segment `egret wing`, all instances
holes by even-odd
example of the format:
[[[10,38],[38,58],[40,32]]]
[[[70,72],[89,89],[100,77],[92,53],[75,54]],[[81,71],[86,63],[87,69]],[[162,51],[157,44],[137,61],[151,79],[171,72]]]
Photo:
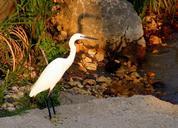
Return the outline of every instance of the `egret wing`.
[[[58,58],[54,60],[49,64],[47,66],[41,74],[37,81],[36,82],[33,86],[31,91],[30,94],[31,98],[33,96],[35,96],[39,93],[48,89],[52,90],[57,83],[61,78],[65,72],[68,68],[66,64],[66,59],[62,58]]]

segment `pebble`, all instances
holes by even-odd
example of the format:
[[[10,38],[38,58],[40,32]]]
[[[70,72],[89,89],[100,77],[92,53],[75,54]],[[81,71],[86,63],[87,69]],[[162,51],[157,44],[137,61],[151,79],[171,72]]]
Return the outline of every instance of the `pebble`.
[[[96,55],[95,56],[96,60],[99,62],[104,60],[104,52],[102,51],[98,51]]]
[[[85,79],[83,82],[84,87],[86,85],[96,86],[94,85],[96,85],[96,81],[93,79]]]
[[[101,76],[95,79],[97,80],[95,81],[99,82],[103,82],[109,84],[111,83],[112,79],[109,77]]]
[[[12,91],[17,92],[18,92],[18,87],[17,86],[13,86],[12,89]]]
[[[86,70],[87,69],[92,71],[96,71],[97,69],[98,64],[96,63],[85,63]]]
[[[74,87],[76,87],[83,88],[83,84],[82,86],[81,82],[77,81],[70,81],[69,84]]]
[[[15,111],[17,109],[14,107],[7,107],[7,110],[10,111]]]
[[[7,98],[5,98],[5,102],[11,103],[15,102],[15,99],[11,97]]]
[[[88,53],[91,57],[94,57],[96,53],[96,49],[90,49],[89,48]]]

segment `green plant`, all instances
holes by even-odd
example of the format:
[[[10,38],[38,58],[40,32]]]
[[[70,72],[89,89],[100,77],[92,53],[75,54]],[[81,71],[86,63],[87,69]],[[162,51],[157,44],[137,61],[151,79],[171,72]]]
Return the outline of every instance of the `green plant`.
[[[37,104],[39,107],[40,108],[45,108],[46,106],[46,102],[48,95],[48,91],[43,91],[45,92],[41,92],[41,93],[37,95],[35,99]],[[61,87],[62,86],[59,85],[55,86],[55,87],[52,92],[51,95],[51,97],[53,101],[54,105],[59,105],[60,103],[59,98]]]
[[[43,49],[46,55],[49,62],[62,55],[63,53],[64,55],[67,51],[64,47],[62,43],[58,44],[53,41],[55,40],[52,40],[52,39],[48,37],[49,38],[46,38],[40,42],[40,48]]]
[[[22,109],[18,109],[14,111],[12,111],[2,110],[4,111],[0,110],[0,117],[4,117],[17,115],[18,113],[18,115],[26,112],[24,111],[28,109],[29,108],[20,108]]]
[[[176,7],[175,9],[175,6],[176,0],[127,0],[132,3],[135,9],[141,16],[142,18],[146,12],[147,11],[154,12],[160,14],[162,12],[163,12],[169,15],[174,15]]]
[[[57,57],[67,52],[62,43],[57,43],[48,35],[47,37],[46,26],[46,22],[55,12],[51,11],[51,9],[54,4],[51,0],[19,0],[16,4],[16,11],[9,17],[4,21],[0,23],[0,52],[1,50],[0,57],[0,71],[3,75],[4,81],[2,85],[0,85],[0,104],[3,103],[4,92],[9,90],[7,89],[14,85],[18,85],[18,86],[30,84],[30,82],[34,82],[35,78],[31,79],[29,76],[31,75],[23,75],[26,73],[30,73],[29,68],[34,66],[37,72],[41,70],[45,65],[45,63],[39,65],[39,59],[47,58],[47,61],[51,61]],[[18,101],[22,104],[23,108],[27,108],[31,105],[29,96],[26,95]],[[45,92],[39,95],[36,101],[38,104],[40,106],[45,103],[44,100]],[[58,89],[51,95],[53,96],[56,104],[60,102],[58,100],[59,94]],[[39,49],[45,53],[40,55]],[[38,57],[34,56],[38,51]]]

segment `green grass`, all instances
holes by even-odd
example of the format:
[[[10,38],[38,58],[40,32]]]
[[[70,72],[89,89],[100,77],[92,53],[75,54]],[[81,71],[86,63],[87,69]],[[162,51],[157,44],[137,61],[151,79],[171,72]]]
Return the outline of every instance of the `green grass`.
[[[14,111],[0,110],[0,117],[4,117],[11,116],[18,115],[26,113],[26,110],[30,109],[28,108],[20,108],[22,109],[18,109]]]
[[[127,0],[132,3],[134,7],[138,14],[142,17],[144,17],[144,16],[146,12],[146,11],[153,12],[159,14],[164,13],[168,15],[174,15],[176,7],[175,9],[176,1],[177,0]]]
[[[39,59],[44,59],[43,55],[41,54],[37,57],[30,52],[36,52],[42,49],[46,55],[48,61],[51,61],[57,57],[62,55],[67,52],[63,45],[65,43],[56,43],[49,34],[46,29],[46,24],[49,18],[53,16],[57,12],[52,12],[51,9],[54,4],[51,0],[18,0],[15,13],[9,17],[4,21],[0,23],[0,31],[5,39],[7,39],[7,43],[6,41],[0,39],[0,43],[6,42],[2,45],[0,45],[1,52],[0,54],[0,69],[3,73],[4,83],[0,87],[0,104],[4,103],[4,92],[9,90],[7,89],[14,85],[21,86],[32,85],[37,78],[31,79],[27,74],[27,77],[23,76],[24,73],[29,73],[28,68],[24,66],[28,61],[29,57],[33,58],[33,62],[29,63],[31,67],[32,66],[39,72],[46,65]],[[36,106],[35,103],[41,108],[45,107],[45,100],[47,92],[43,92],[37,96],[34,100],[31,100],[27,93],[23,98],[19,99],[18,103],[22,106],[22,108],[12,112],[4,111],[0,111],[0,116],[9,116],[18,114],[22,112],[26,109]],[[5,47],[3,46],[9,43],[14,51],[24,51],[23,47],[27,44],[27,40],[19,39],[17,35],[13,35],[10,33],[14,28],[18,28],[19,26],[22,27],[28,37],[27,36],[29,45],[24,53],[20,52],[23,57],[21,61],[17,63],[15,69],[12,68],[12,56],[8,46]],[[59,87],[53,91],[52,95],[55,104],[59,104]],[[14,59],[18,60],[17,53],[14,52],[16,58]],[[9,42],[13,39],[16,43]],[[8,61],[8,65],[4,64]]]

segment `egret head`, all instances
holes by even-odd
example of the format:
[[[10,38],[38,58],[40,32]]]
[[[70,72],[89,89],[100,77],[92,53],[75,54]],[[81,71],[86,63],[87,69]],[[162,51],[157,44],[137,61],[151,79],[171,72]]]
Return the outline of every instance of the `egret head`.
[[[74,39],[75,40],[85,39],[98,40],[96,38],[90,37],[80,33],[77,33],[72,36]]]

